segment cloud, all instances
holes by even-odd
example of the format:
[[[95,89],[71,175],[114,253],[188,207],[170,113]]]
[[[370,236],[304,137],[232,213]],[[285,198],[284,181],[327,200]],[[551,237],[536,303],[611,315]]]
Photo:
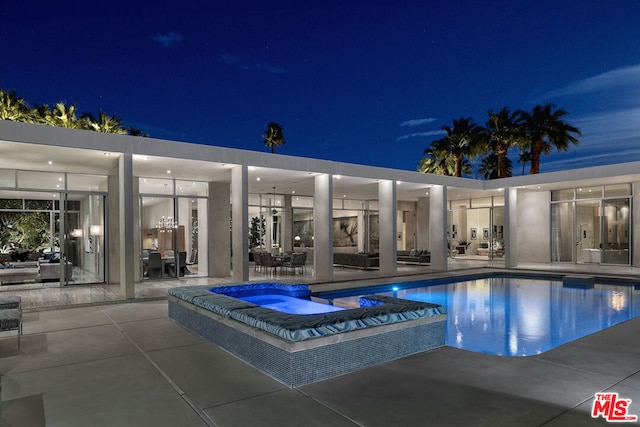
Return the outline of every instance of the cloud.
[[[640,90],[640,65],[634,65],[603,73],[596,76],[581,80],[575,82],[557,90],[545,94],[542,98],[551,98],[578,95],[589,94],[623,88],[632,88],[636,91]]]
[[[183,40],[183,36],[180,34],[175,32],[171,32],[166,34],[159,33],[152,39],[158,43],[164,48],[170,48]]]
[[[257,70],[266,71],[270,73],[277,74],[284,73],[285,69],[281,67],[272,65],[267,63],[263,63],[247,64],[242,62],[239,57],[229,54],[224,54],[219,57],[221,62],[227,65],[236,67],[242,70]]]
[[[404,135],[401,136],[396,138],[396,141],[400,141],[405,140],[411,138],[420,137],[424,137],[441,135],[445,134],[445,132],[441,130],[433,130],[435,131],[431,131],[415,133]]]
[[[405,121],[400,124],[400,126],[405,127],[414,127],[422,125],[431,123],[437,120],[434,118],[423,118],[421,119],[416,119]]]
[[[544,172],[548,171],[616,163],[623,161],[640,161],[640,151],[638,145],[640,130],[640,64],[621,68],[577,81],[549,92],[541,99],[556,102],[556,98],[562,98],[562,108],[571,112],[568,122],[581,130],[580,144],[576,147],[571,147],[568,152],[552,153],[543,160],[541,167]]]

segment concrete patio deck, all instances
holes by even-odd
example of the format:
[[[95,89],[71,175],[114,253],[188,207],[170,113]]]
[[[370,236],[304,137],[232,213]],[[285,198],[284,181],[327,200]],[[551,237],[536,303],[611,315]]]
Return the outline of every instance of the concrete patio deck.
[[[595,392],[614,391],[631,400],[630,414],[640,414],[640,342],[636,339],[640,317],[536,356],[528,357],[497,357],[445,347],[296,389],[286,387],[168,319],[166,301],[162,300],[26,312],[22,347],[18,351],[15,333],[6,335],[0,341],[0,368],[2,372],[2,423],[13,426],[380,426],[405,425],[474,426],[575,426],[607,425],[604,420],[589,417]]]

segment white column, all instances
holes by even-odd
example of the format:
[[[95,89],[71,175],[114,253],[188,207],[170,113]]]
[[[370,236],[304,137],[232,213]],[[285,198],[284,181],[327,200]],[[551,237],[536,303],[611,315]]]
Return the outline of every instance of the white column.
[[[507,188],[505,191],[505,228],[504,232],[505,250],[505,268],[513,268],[517,266],[518,262],[518,240],[517,236],[518,224],[518,199],[517,188]]]
[[[447,242],[447,187],[440,185],[435,185],[431,187],[429,201],[429,244],[431,252],[431,266],[439,270],[447,270],[447,259],[448,255]]]
[[[209,182],[208,220],[204,229],[200,228],[199,233],[199,239],[206,240],[207,244],[206,251],[199,251],[199,259],[207,259],[208,269],[208,277],[226,277],[230,276],[230,270],[231,258],[230,249],[231,245],[229,228],[230,220],[230,211],[229,207],[230,197],[230,187],[228,183],[220,182]],[[233,226],[234,240],[236,239],[235,234],[237,228]]]
[[[210,200],[200,198],[197,199],[198,213],[198,244],[197,251],[198,275],[208,276],[209,272],[209,252],[213,251],[208,249],[216,247],[209,244],[209,210]],[[230,275],[229,269],[230,257],[229,251],[227,253],[229,262],[227,265],[227,276]],[[229,204],[230,200],[230,189],[229,191],[227,201]],[[227,218],[229,215],[229,205],[227,205]],[[229,236],[229,232],[227,232],[227,236]],[[230,247],[230,240],[228,247]],[[227,183],[227,189],[229,186]]]
[[[282,217],[282,245],[283,251],[287,252],[291,252],[293,249],[293,218],[292,197],[289,193],[288,195],[284,195],[284,205]]]
[[[232,182],[231,186],[232,196],[232,245],[233,253],[232,257],[233,267],[233,279],[237,281],[245,281],[249,280],[249,263],[248,240],[248,165],[240,165],[232,168]]]
[[[134,203],[134,192],[132,154],[126,153],[119,158],[119,215],[120,249],[119,257],[120,269],[120,280],[121,294],[127,299],[133,299],[135,296],[135,258],[140,256],[136,250],[135,244]]]
[[[418,199],[417,207],[416,224],[417,241],[416,250],[430,250],[429,227],[429,197],[422,197]]]
[[[397,251],[397,209],[396,182],[393,180],[383,180],[378,183],[379,215],[380,269],[379,273],[382,275],[395,275],[397,271],[397,261],[396,257]]]
[[[328,174],[324,174],[315,177],[314,204],[314,267],[316,279],[320,281],[331,281],[333,277],[333,176]]]

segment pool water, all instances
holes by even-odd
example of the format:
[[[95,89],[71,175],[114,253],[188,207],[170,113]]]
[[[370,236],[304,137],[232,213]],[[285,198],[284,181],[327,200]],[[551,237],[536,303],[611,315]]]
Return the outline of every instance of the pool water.
[[[405,299],[440,304],[447,308],[448,318],[446,344],[463,349],[490,354],[512,356],[525,356],[539,354],[566,343],[625,321],[640,315],[640,292],[632,286],[616,285],[596,285],[591,289],[563,287],[562,282],[536,279],[504,278],[492,278],[469,281],[427,286],[415,281],[416,287],[376,293]],[[339,297],[333,303],[339,303]]]
[[[266,294],[264,295],[258,295],[242,297],[237,298],[263,307],[290,314],[316,314],[332,312],[344,310],[344,308],[333,306],[312,301],[279,294]]]

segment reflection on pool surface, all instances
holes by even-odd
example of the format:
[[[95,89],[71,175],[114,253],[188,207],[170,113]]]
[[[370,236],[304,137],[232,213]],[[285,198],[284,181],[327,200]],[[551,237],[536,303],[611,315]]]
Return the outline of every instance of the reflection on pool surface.
[[[633,318],[640,315],[640,292],[632,286],[595,285],[593,289],[584,289],[563,287],[562,282],[534,279],[494,277],[483,279],[438,285],[420,286],[426,282],[399,285],[400,290],[376,293],[410,300],[435,303],[445,306],[449,315],[448,319],[446,345],[489,354],[515,356],[527,356],[541,353],[558,346]],[[333,303],[340,304],[342,298],[336,298]]]
[[[236,298],[263,307],[290,314],[316,314],[332,312],[344,310],[344,308],[319,303],[309,300],[301,299],[285,295],[273,294],[267,294],[263,295],[256,295]]]

